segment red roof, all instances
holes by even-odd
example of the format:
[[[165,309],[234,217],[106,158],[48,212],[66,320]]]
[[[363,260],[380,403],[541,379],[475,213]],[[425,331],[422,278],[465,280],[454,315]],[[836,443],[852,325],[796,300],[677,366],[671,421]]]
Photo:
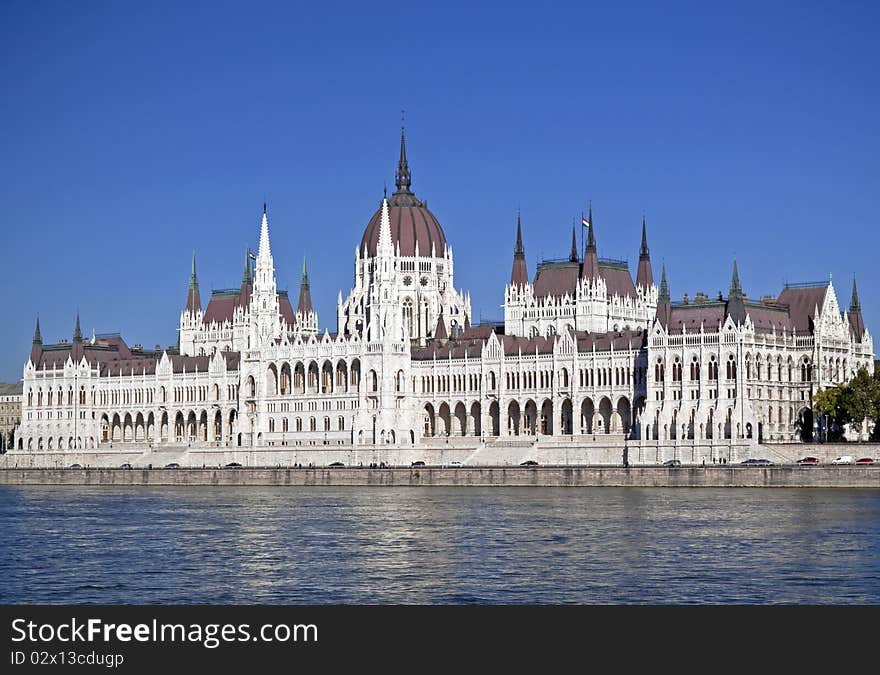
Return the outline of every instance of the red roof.
[[[827,283],[822,285],[801,287],[787,287],[780,293],[778,301],[788,307],[789,314],[798,332],[803,333],[812,333],[816,307],[821,311],[824,302],[827,289]]]
[[[82,344],[83,353],[90,366],[99,370],[99,376],[139,374],[143,373],[154,374],[162,355],[162,351],[132,351],[120,336],[111,336],[99,339],[96,344]],[[42,369],[63,368],[73,347],[72,342],[42,347],[36,367]],[[177,373],[185,371],[192,372],[197,369],[203,372],[208,369],[209,356],[185,356],[170,354],[173,372]],[[240,357],[239,352],[222,352],[229,369],[237,370]]]
[[[568,294],[574,297],[581,273],[581,263],[566,261],[564,262],[546,262],[539,265],[533,284],[535,297],[546,297],[550,296],[559,297]],[[628,268],[625,263],[616,263],[599,261],[599,273],[605,282],[609,296],[617,295],[635,297],[636,293],[634,284]]]
[[[410,195],[395,195],[388,200],[392,242],[396,253],[399,242],[401,256],[414,256],[416,242],[418,242],[420,257],[431,257],[433,245],[435,257],[443,257],[446,244],[445,234],[439,222],[423,203]],[[375,256],[380,233],[382,207],[380,205],[366,227],[361,243],[361,250],[364,255]]]

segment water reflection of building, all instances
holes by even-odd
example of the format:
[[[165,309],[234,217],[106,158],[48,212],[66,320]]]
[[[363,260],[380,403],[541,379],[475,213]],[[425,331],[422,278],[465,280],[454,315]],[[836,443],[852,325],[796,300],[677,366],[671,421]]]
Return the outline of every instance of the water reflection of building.
[[[846,381],[873,361],[873,340],[864,326],[855,282],[848,311],[842,311],[832,282],[785,286],[779,295],[750,300],[743,289],[735,261],[728,294],[672,302],[664,267],[659,287],[655,284],[644,217],[635,281],[626,262],[599,258],[600,223],[589,209],[586,246],[580,250],[574,231],[568,258],[541,262],[529,279],[522,222],[517,218],[511,277],[504,290],[504,323],[472,326],[470,295],[454,287],[454,252],[439,221],[414,191],[402,132],[394,194],[381,200],[354,252],[354,288],[337,302],[337,333],[319,330],[305,262],[296,311],[287,292],[277,290],[267,208],[263,208],[255,265],[247,252],[240,287],[214,291],[202,308],[194,257],[176,349],[129,347],[119,335],[82,336],[78,317],[71,342],[43,345],[38,325],[24,373],[23,417],[15,436],[16,449],[31,451],[137,445],[262,446],[413,445],[433,436],[470,438],[599,436],[663,441],[794,440],[813,435],[812,398],[818,388]]]

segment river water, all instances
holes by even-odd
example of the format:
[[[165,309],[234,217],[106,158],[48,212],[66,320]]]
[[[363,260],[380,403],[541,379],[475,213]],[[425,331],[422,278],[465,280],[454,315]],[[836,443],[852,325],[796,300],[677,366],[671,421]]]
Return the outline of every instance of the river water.
[[[789,603],[880,604],[880,491],[831,489],[473,488],[196,488],[0,487],[0,603],[126,603],[388,604],[551,603]]]

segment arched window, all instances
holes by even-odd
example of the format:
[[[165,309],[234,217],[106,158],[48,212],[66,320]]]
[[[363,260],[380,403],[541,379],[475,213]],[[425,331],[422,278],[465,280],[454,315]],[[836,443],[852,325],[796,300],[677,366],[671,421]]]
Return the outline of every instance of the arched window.
[[[411,298],[406,298],[403,303],[403,316],[404,326],[406,327],[409,337],[413,337],[415,333],[413,319],[413,304]]]

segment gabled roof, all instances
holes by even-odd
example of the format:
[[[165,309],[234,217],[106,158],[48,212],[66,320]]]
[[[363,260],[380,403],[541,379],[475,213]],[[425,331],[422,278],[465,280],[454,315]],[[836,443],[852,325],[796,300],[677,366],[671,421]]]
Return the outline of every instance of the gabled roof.
[[[813,285],[787,285],[778,297],[778,302],[786,306],[797,332],[806,334],[813,332],[814,322],[816,318],[815,313],[817,306],[820,312],[823,307],[828,286],[827,282]]]

